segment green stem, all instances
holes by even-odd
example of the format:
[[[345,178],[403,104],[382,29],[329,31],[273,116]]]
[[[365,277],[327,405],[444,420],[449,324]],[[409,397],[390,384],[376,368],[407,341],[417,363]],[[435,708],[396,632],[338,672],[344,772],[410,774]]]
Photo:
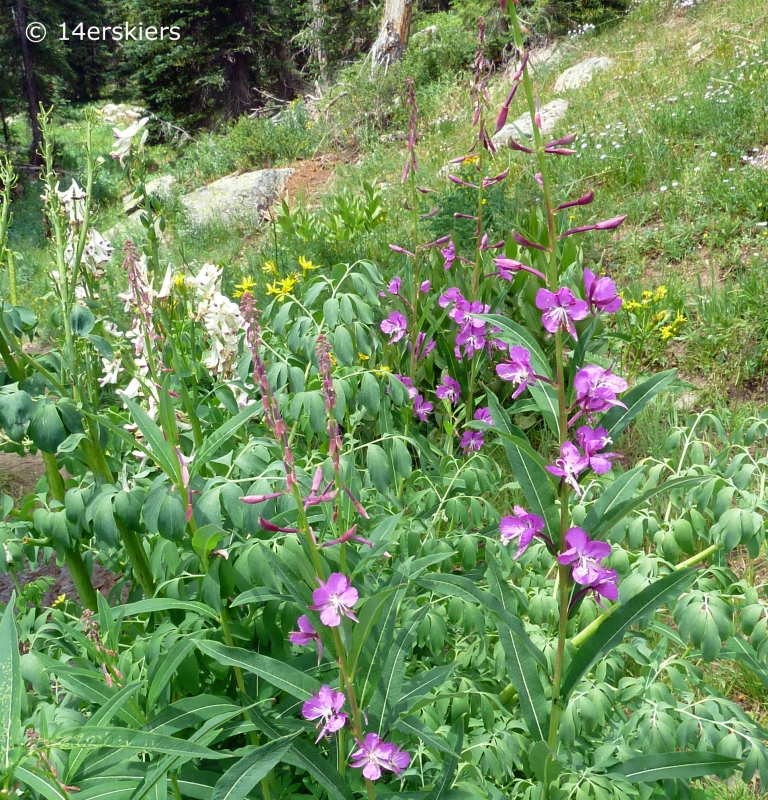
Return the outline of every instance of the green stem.
[[[133,571],[141,586],[146,597],[151,598],[156,595],[156,586],[148,559],[138,534],[120,522],[116,521],[125,549]]]

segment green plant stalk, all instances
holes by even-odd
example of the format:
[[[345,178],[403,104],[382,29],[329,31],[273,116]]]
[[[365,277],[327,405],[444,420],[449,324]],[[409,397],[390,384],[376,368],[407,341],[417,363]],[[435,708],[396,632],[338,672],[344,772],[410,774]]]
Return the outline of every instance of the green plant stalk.
[[[409,377],[413,380],[416,372],[417,357],[416,346],[418,335],[419,306],[420,290],[419,227],[418,198],[418,191],[416,187],[416,178],[415,169],[411,168],[410,173],[410,181],[413,227],[413,251],[414,255],[413,264],[412,320],[411,327],[411,357]]]
[[[92,124],[89,119],[86,129],[86,142],[85,146],[86,160],[86,180],[85,193],[86,197],[83,212],[83,220],[80,229],[74,261],[72,280],[69,289],[71,294],[67,301],[71,306],[75,301],[75,289],[88,234],[91,214],[91,199],[93,191],[94,163],[92,145]],[[89,290],[92,288],[88,279]]]
[[[220,619],[225,640],[228,647],[235,647],[234,642],[231,632],[229,621],[228,611],[226,605],[222,604],[220,615]],[[238,689],[244,704],[247,700],[247,694],[242,670],[238,666],[234,666],[233,668]],[[260,783],[264,800],[271,800],[271,794],[268,781],[268,777],[264,777]],[[249,731],[249,738],[253,746],[259,746],[259,735],[254,731]],[[243,707],[243,715],[246,721],[250,721],[250,716],[247,709]]]
[[[7,238],[12,219],[10,214],[11,202],[11,191],[16,184],[17,180],[10,160],[6,157],[0,165],[0,180],[3,184],[0,202],[0,267],[7,254],[8,260],[9,283],[11,303],[15,306],[18,302],[16,287],[16,281],[15,266],[12,252],[7,249]]]
[[[149,598],[154,597],[157,590],[148,559],[137,532],[130,529],[116,519],[116,523],[131,566],[145,594]]]
[[[68,550],[63,554],[81,603],[87,608],[93,611],[98,611],[98,606],[96,593],[81,554],[79,550]],[[44,463],[50,491],[53,498],[63,504],[65,496],[65,488],[63,479],[58,469],[54,455],[42,451],[42,456]]]

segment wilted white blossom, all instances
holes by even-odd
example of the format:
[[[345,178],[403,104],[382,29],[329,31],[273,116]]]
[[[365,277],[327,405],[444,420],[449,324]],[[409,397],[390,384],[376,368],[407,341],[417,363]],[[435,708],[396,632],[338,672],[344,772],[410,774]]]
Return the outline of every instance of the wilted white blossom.
[[[114,148],[110,153],[113,158],[120,161],[122,167],[124,164],[124,160],[130,153],[133,143],[135,137],[141,132],[137,147],[140,150],[144,145],[148,135],[148,131],[145,126],[149,121],[149,117],[144,117],[122,131],[117,128],[113,128],[114,135],[116,140]]]

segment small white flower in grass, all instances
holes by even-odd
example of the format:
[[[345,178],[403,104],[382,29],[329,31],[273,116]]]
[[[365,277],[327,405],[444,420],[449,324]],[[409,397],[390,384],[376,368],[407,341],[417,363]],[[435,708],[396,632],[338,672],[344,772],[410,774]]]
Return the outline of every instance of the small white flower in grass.
[[[668,187],[666,185],[662,185],[659,190],[660,192],[664,192],[668,191]]]
[[[671,184],[671,185],[673,188],[677,188],[679,186],[679,182],[677,181],[673,181]]]
[[[694,172],[699,172],[701,168],[701,167],[696,166],[698,167],[696,167],[694,168]]]
[[[718,156],[718,153],[714,151],[710,153],[710,157],[712,157],[713,158]]]

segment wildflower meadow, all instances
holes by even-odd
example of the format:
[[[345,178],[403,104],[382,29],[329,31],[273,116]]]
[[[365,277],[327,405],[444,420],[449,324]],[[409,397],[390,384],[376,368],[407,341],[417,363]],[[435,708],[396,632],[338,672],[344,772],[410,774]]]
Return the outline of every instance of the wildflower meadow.
[[[495,26],[475,17],[465,108],[450,122],[461,144],[439,171],[423,169],[427,126],[416,79],[401,75],[396,164],[397,225],[391,222],[379,186],[365,180],[355,195],[340,190],[330,207],[283,204],[262,214],[264,245],[256,264],[239,265],[168,255],[175,203],[152,188],[151,114],[115,128],[111,151],[88,119],[74,169],[60,167],[57,118],[41,113],[40,199],[46,230],[45,292],[30,307],[12,238],[18,177],[9,157],[0,162],[0,259],[6,291],[0,315],[0,421],[3,452],[42,459],[44,474],[30,491],[0,500],[0,536],[13,588],[0,620],[0,797],[54,800],[297,800],[502,800],[638,800],[717,797],[730,785],[758,794],[768,785],[768,738],[764,702],[744,703],[725,684],[736,673],[763,699],[768,685],[768,606],[764,582],[768,412],[726,420],[711,409],[680,411],[676,425],[653,415],[678,382],[674,352],[701,314],[676,299],[675,286],[662,276],[642,289],[612,268],[608,243],[629,235],[629,210],[603,198],[603,163],[623,159],[643,131],[624,122],[562,135],[545,133],[540,77],[521,6],[494,2]],[[121,240],[100,223],[98,186],[110,169],[120,178],[135,231]],[[47,605],[24,575],[37,564],[66,569],[74,588]],[[502,236],[498,224],[508,183],[528,181],[530,196]],[[653,198],[683,194],[699,173],[670,175]],[[669,96],[646,113],[684,116],[687,98]],[[498,133],[522,114],[530,127],[513,135],[501,154]],[[500,36],[508,67],[500,95],[493,53]],[[705,103],[734,103],[723,82],[707,86]],[[570,41],[595,35],[586,17],[567,32]],[[98,569],[111,575],[108,591],[95,584]],[[640,422],[654,430],[653,438],[637,436]]]

